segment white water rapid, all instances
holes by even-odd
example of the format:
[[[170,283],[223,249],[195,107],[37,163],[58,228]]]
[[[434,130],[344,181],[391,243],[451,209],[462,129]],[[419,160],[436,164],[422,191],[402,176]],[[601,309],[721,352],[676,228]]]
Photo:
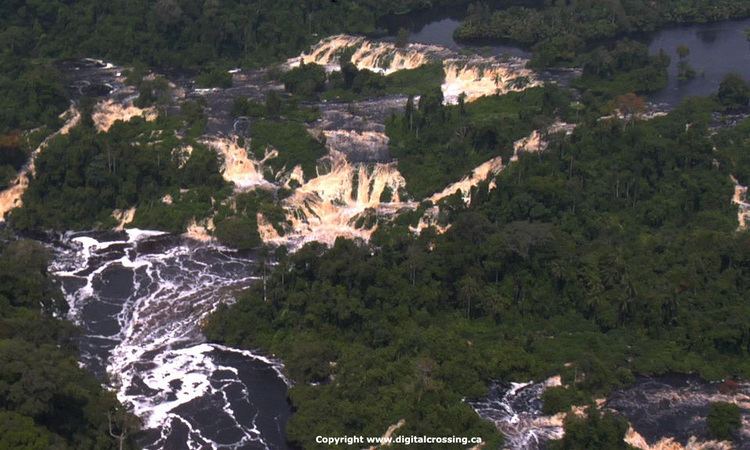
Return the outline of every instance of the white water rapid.
[[[197,449],[216,449],[285,448],[283,428],[289,412],[286,400],[286,382],[278,362],[253,353],[206,343],[200,325],[219,304],[232,301],[233,295],[255,281],[255,263],[252,257],[215,246],[148,231],[129,230],[125,233],[107,233],[70,235],[53,247],[56,257],[51,269],[61,281],[70,308],[70,318],[81,327],[80,349],[84,364],[101,377],[106,377],[120,400],[142,419],[145,432],[141,444],[148,449],[176,448]]]

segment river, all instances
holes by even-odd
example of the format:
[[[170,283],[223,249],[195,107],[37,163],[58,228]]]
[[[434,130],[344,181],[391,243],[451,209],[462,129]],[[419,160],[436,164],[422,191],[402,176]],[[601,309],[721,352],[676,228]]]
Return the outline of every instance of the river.
[[[50,271],[60,280],[70,307],[70,318],[82,328],[79,345],[83,364],[116,391],[120,400],[142,419],[145,430],[137,440],[146,449],[286,449],[284,429],[291,412],[286,397],[287,384],[279,362],[254,353],[206,343],[200,328],[202,322],[219,304],[232,301],[233,295],[256,280],[256,261],[253,255],[155,232],[129,230],[125,232],[68,234],[52,246],[55,257]]]
[[[716,93],[722,80],[727,74],[737,73],[750,81],[750,41],[744,31],[750,28],[750,19],[717,23],[683,26],[666,29],[656,33],[650,38],[649,45],[651,52],[655,53],[663,49],[671,58],[668,86],[651,97],[652,102],[674,105],[691,96],[706,96]],[[690,54],[685,60],[696,70],[697,75],[693,80],[682,81],[678,79],[678,62],[677,49],[681,44],[690,48]]]
[[[669,28],[638,38],[647,45],[654,55],[663,49],[671,58],[671,63],[668,69],[669,78],[667,88],[649,96],[649,100],[653,103],[674,107],[687,98],[695,96],[706,96],[716,93],[720,83],[727,74],[736,73],[750,81],[750,41],[745,32],[750,28],[750,19],[716,23],[685,25]],[[441,15],[425,14],[411,18],[392,18],[387,25],[391,33],[401,27],[409,30],[409,42],[440,45],[457,51],[467,51],[495,55],[509,55],[527,58],[531,58],[531,52],[518,46],[507,44],[490,43],[481,46],[464,44],[456,41],[453,36],[455,30],[459,27],[463,13],[455,9],[443,11]],[[697,71],[697,76],[691,80],[683,81],[678,78],[678,63],[677,48],[682,45],[688,46],[690,54],[685,60]]]
[[[55,259],[51,269],[59,279],[71,308],[71,318],[83,329],[79,342],[82,363],[116,391],[119,398],[143,420],[145,431],[138,442],[148,449],[220,448],[243,449],[286,449],[284,430],[292,411],[286,396],[288,381],[284,378],[280,362],[266,356],[206,343],[200,325],[219,304],[231,302],[235,294],[256,281],[256,256],[160,233],[131,230],[124,232],[68,234],[52,245]],[[664,30],[648,38],[652,51],[663,49],[673,56],[668,88],[652,97],[652,101],[673,105],[690,96],[714,93],[722,77],[730,71],[750,75],[750,46],[742,31],[750,26],[750,20],[710,25],[686,26]],[[364,132],[383,134],[378,126],[402,98],[361,102],[357,105],[322,104],[322,117],[318,127],[350,160],[372,163],[388,159],[387,145],[378,140],[365,149],[353,136],[362,138]],[[207,92],[188,92],[187,97],[200,96],[206,99],[210,133],[221,135],[237,132],[237,124],[228,112],[232,99],[238,95],[259,99],[275,85],[266,81],[263,72],[242,72],[236,75],[234,88]],[[522,385],[494,387],[495,398],[474,403],[478,411],[490,420],[516,425],[522,412],[535,420],[539,412],[539,385]],[[410,41],[441,45],[454,50],[529,57],[529,52],[511,45],[491,45],[480,49],[461,45],[452,39],[460,17],[438,15],[411,27]],[[126,98],[136,94],[117,82],[119,69],[92,63],[69,68],[77,74],[80,90],[93,89],[97,95]],[[675,48],[683,43],[692,49],[688,61],[701,74],[694,81],[677,82]],[[619,398],[623,414],[637,418],[627,399],[638,397],[639,391],[629,391]],[[514,437],[519,442],[542,440],[542,431],[521,429]],[[307,229],[306,236],[323,236]]]

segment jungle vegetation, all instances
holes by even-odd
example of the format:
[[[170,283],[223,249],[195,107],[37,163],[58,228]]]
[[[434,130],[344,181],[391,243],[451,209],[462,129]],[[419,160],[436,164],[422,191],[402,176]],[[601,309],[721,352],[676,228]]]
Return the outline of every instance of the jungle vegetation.
[[[77,330],[71,323],[61,319],[67,311],[67,305],[58,286],[53,281],[47,270],[49,256],[43,246],[33,241],[12,239],[3,231],[0,255],[0,448],[37,450],[58,449],[85,449],[92,450],[133,448],[132,436],[138,428],[138,421],[124,410],[112,393],[103,389],[99,381],[78,365],[76,338]]]
[[[221,308],[205,328],[210,339],[235,346],[264,349],[281,357],[295,384],[289,394],[296,410],[287,429],[292,443],[313,448],[316,433],[358,432],[377,435],[401,417],[407,421],[402,433],[421,434],[438,428],[448,433],[479,434],[494,444],[500,437],[460,399],[481,397],[492,380],[540,379],[558,373],[573,391],[561,392],[551,410],[565,410],[571,403],[601,395],[633,381],[635,374],[697,373],[708,379],[749,376],[750,326],[747,302],[750,234],[737,231],[736,209],[729,203],[733,190],[730,159],[733,152],[716,151],[708,129],[712,112],[722,107],[717,101],[691,100],[666,117],[646,121],[594,120],[582,123],[571,137],[554,136],[546,153],[524,154],[495,179],[496,187],[489,192],[486,182],[473,191],[471,207],[446,199],[450,229],[442,235],[428,230],[415,237],[406,228],[417,221],[419,213],[403,216],[378,231],[369,245],[339,239],[331,249],[311,243],[293,255],[279,254],[277,268],[262,288],[251,288],[234,306]],[[591,426],[571,419],[569,436],[558,448],[614,448],[605,446],[591,447]],[[607,439],[623,435],[622,420],[607,415],[594,419]],[[421,125],[426,135],[445,124],[437,121]]]

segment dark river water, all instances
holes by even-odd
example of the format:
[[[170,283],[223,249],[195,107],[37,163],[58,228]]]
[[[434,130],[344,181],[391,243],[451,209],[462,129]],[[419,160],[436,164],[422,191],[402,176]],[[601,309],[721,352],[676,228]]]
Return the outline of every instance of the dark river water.
[[[156,232],[130,230],[119,233],[86,233],[69,235],[53,246],[55,257],[51,270],[60,281],[70,307],[70,317],[82,328],[79,346],[83,364],[117,393],[118,398],[142,419],[144,431],[138,438],[139,444],[148,449],[286,449],[285,424],[291,412],[286,396],[287,385],[279,362],[250,352],[207,343],[201,331],[201,324],[219,304],[231,301],[237,292],[255,282],[256,264],[252,255]]]
[[[750,19],[727,21],[716,23],[682,26],[665,29],[642,39],[649,47],[652,53],[656,53],[663,49],[671,58],[668,86],[663,90],[651,96],[650,100],[655,103],[675,106],[688,97],[710,95],[716,93],[720,83],[727,74],[736,73],[750,81],[750,41],[747,37],[745,31],[750,28]],[[453,34],[460,24],[463,13],[456,10],[443,12],[442,16],[424,14],[410,19],[404,18],[389,24],[392,32],[400,27],[410,30],[409,41],[414,42],[439,45],[455,50],[467,50],[496,55],[504,54],[526,58],[531,58],[531,52],[511,44],[489,44],[481,46],[460,44],[454,40]],[[690,48],[690,55],[685,59],[697,72],[696,78],[686,81],[679,80],[677,76],[679,58],[676,52],[679,45],[685,45]]]
[[[669,83],[666,89],[652,96],[652,101],[673,105],[690,96],[707,96],[716,92],[723,78],[730,73],[736,73],[750,81],[750,42],[744,31],[750,28],[750,18],[745,20],[677,27],[664,30],[655,34],[650,41],[650,50],[655,53],[662,49],[671,57],[672,62],[669,68]],[[686,81],[679,80],[677,76],[678,57],[676,51],[681,44],[690,48],[690,55],[685,59],[697,72],[696,78]]]
[[[51,270],[60,278],[71,309],[71,318],[83,328],[80,344],[82,363],[100,377],[145,422],[140,444],[150,449],[286,449],[284,429],[291,412],[286,396],[287,384],[279,362],[257,354],[207,343],[201,332],[201,324],[220,303],[231,302],[236,293],[257,281],[254,255],[238,253],[214,245],[191,242],[172,236],[134,230],[128,232],[67,235],[55,248],[55,261]],[[672,57],[669,86],[650,100],[674,106],[688,96],[712,94],[725,74],[735,72],[750,79],[750,45],[743,31],[750,26],[750,20],[670,28],[647,38],[653,53],[663,49]],[[530,384],[495,387],[495,396],[472,404],[484,418],[513,427],[507,433],[518,450],[555,435],[556,431],[524,425],[539,415],[540,384]],[[683,411],[688,418],[705,412],[706,398],[714,387],[696,383],[679,387],[662,381],[636,384],[633,391],[624,391],[609,404],[642,428],[646,437],[657,439],[664,422],[653,425],[641,418],[653,416],[652,411],[638,408],[649,403],[645,399],[674,396],[679,389],[682,396],[696,402],[668,406],[675,411]],[[509,45],[492,45],[480,48],[463,46],[452,39],[461,17],[455,14],[427,16],[401,24],[410,30],[410,41],[446,46],[453,49],[529,57],[528,51]],[[268,89],[259,72],[248,75],[245,83],[230,90],[206,95],[211,121],[208,127],[214,132],[227,132],[234,127],[230,116],[223,113],[235,95],[258,96]],[[79,91],[93,90],[112,97],[135,95],[115,82],[118,69],[93,61],[71,67]],[[686,44],[692,51],[687,59],[698,73],[698,78],[684,83],[676,80],[677,46]],[[678,417],[669,416],[667,421],[675,431],[688,426]]]

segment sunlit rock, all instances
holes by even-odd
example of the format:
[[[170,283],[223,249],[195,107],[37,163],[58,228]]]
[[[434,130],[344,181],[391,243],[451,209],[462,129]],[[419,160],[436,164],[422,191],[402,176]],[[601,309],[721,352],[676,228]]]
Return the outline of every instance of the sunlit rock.
[[[4,221],[9,211],[15,208],[22,206],[22,197],[29,185],[30,177],[35,175],[35,161],[37,157],[46,147],[51,139],[57,136],[66,134],[75,126],[80,122],[80,113],[73,105],[60,116],[65,121],[62,127],[57,131],[45,139],[32,153],[26,166],[21,169],[16,177],[11,183],[11,187],[1,192],[0,193],[0,222]]]
[[[474,57],[469,59],[461,58],[444,61],[445,80],[442,86],[443,97],[447,104],[457,104],[461,94],[466,96],[465,101],[470,102],[484,96],[500,95],[515,91],[520,91],[541,85],[534,72],[526,68],[527,61],[519,58],[511,58],[507,59]]]
[[[152,107],[146,108],[139,108],[130,103],[123,104],[110,99],[97,103],[92,114],[92,119],[97,130],[101,132],[107,132],[115,122],[120,121],[126,122],[135,117],[141,117],[148,121],[154,121],[158,116],[156,109]]]
[[[136,207],[132,207],[125,210],[115,209],[112,214],[112,216],[118,223],[114,229],[120,231],[124,230],[127,225],[133,222],[136,211]]]
[[[747,198],[748,187],[740,185],[737,179],[732,176],[731,178],[735,186],[734,194],[731,202],[738,207],[738,229],[742,230],[746,230],[750,221],[750,204]]]
[[[431,196],[429,200],[436,203],[443,199],[460,191],[463,200],[466,205],[471,204],[471,190],[480,183],[486,180],[490,177],[499,174],[503,168],[502,157],[495,157],[473,169],[471,173],[460,180],[448,186],[440,192]]]
[[[249,190],[261,186],[267,186],[270,184],[264,178],[259,163],[250,158],[245,147],[240,146],[236,138],[232,139],[221,137],[214,137],[209,139],[206,139],[202,142],[218,152],[223,158],[222,175],[225,180],[234,184],[237,190]]]

